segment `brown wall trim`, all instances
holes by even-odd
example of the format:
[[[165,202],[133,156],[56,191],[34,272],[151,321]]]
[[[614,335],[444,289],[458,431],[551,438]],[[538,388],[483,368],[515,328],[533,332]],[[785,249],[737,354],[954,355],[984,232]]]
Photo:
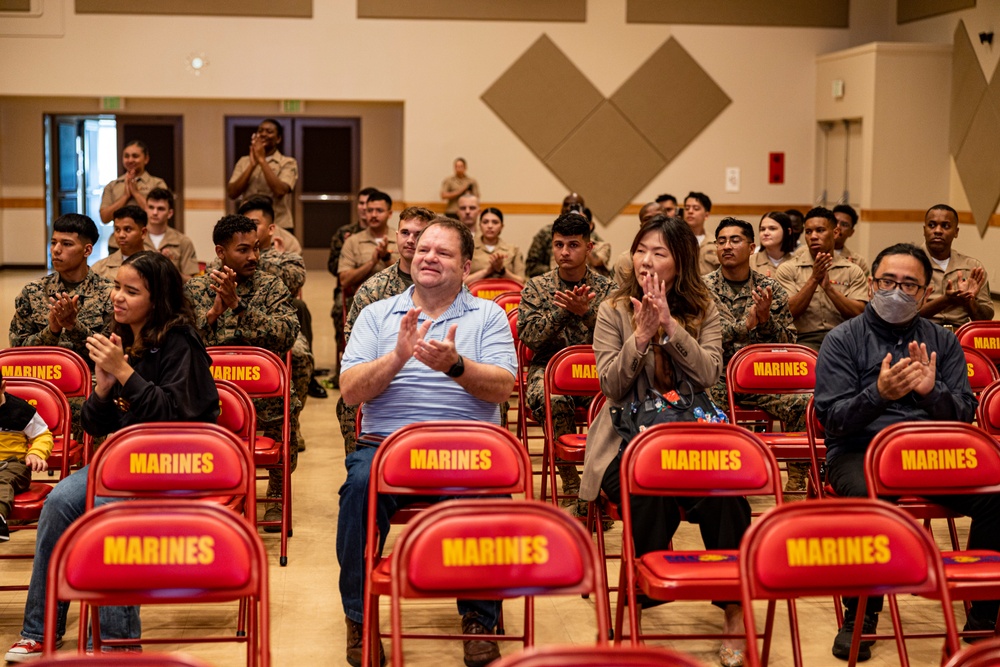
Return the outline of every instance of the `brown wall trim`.
[[[154,3],[136,2],[129,0],[75,0],[75,10],[77,14],[141,14],[186,15],[244,16],[311,18],[313,14],[312,0],[283,0],[279,3],[268,0],[216,0],[212,3],[201,0],[160,0]]]
[[[926,210],[890,209],[862,209],[859,213],[861,221],[868,222],[912,222],[923,223],[925,216]],[[960,224],[974,225],[975,222],[970,211],[958,211]],[[989,226],[994,227],[1000,227],[1000,214],[993,214],[990,219]]]
[[[186,210],[225,210],[225,199],[185,199],[184,203]]]
[[[382,19],[492,20],[497,21],[543,21],[586,22],[586,0],[496,0],[407,0],[403,2],[396,0],[357,0],[357,18]]]
[[[45,198],[19,197],[9,197],[7,198],[0,198],[0,208],[10,209],[45,208]]]

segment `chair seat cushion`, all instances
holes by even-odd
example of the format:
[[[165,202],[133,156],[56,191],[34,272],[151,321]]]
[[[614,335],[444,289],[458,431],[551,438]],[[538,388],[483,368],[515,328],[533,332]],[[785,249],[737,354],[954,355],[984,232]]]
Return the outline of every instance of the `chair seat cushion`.
[[[278,465],[281,461],[282,457],[281,444],[269,437],[265,436],[257,436],[255,442],[254,461],[256,466]]]
[[[954,584],[960,587],[965,587],[982,584],[990,585],[994,592],[987,598],[974,597],[977,599],[988,599],[993,597],[1000,584],[997,579],[997,573],[1000,569],[1000,552],[986,550],[970,550],[966,551],[951,551],[941,552],[946,576],[950,585]]]
[[[557,440],[555,447],[555,453],[558,458],[567,461],[583,461],[586,444],[586,434],[568,434],[560,436]]]
[[[740,598],[739,579],[738,550],[720,550],[716,551],[657,551],[646,554],[636,561],[637,578],[639,586],[647,596],[657,599],[736,599]]]
[[[49,484],[32,482],[25,492],[15,495],[13,507],[9,519],[19,521],[38,521],[46,496],[55,488]]]

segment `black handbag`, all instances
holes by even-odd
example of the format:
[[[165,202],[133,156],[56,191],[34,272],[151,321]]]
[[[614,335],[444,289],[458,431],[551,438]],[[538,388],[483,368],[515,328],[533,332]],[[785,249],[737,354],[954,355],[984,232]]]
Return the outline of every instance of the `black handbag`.
[[[635,400],[623,407],[610,406],[609,411],[613,425],[623,440],[623,447],[642,431],[656,424],[678,422],[697,422],[728,423],[728,417],[722,409],[716,406],[705,391],[694,391],[690,382],[685,379],[678,383],[678,389],[671,391],[664,395],[652,388],[647,389],[646,397],[641,401],[634,391]]]

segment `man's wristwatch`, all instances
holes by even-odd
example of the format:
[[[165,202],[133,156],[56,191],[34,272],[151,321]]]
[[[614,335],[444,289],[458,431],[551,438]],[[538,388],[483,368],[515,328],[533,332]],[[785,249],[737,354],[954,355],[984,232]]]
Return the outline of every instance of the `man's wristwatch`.
[[[464,360],[460,354],[457,361],[446,373],[447,376],[454,378],[460,377],[464,373],[465,369]]]
[[[239,300],[236,306],[232,308],[232,313],[235,315],[239,315],[244,312],[247,308],[245,304],[242,300]]]

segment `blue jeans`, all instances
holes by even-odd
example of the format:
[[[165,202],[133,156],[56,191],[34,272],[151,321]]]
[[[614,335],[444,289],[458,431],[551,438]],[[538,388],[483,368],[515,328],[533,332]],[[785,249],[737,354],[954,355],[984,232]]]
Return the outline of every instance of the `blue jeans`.
[[[22,637],[39,642],[43,641],[47,575],[51,556],[58,539],[75,520],[84,514],[87,483],[87,466],[60,481],[46,498],[38,525],[34,560],[25,609]],[[138,607],[101,607],[100,612],[101,637],[105,639],[128,638],[138,638],[142,635]],[[57,620],[56,637],[61,638],[65,633],[69,602],[59,602]],[[99,506],[118,499],[97,498],[95,504]]]
[[[340,504],[336,544],[337,554],[340,565],[340,591],[345,612],[350,619],[358,623],[363,623],[363,609],[365,574],[364,551],[365,547],[368,493],[371,463],[376,450],[372,447],[360,447],[346,457],[347,478],[340,489]],[[414,502],[434,502],[447,499],[447,497],[429,497],[380,495],[377,504],[377,523],[380,535],[379,554],[383,549],[390,525],[390,518],[398,508]],[[498,622],[501,602],[496,600],[458,600],[458,612],[463,615],[470,612],[478,613],[481,624],[492,630]]]

